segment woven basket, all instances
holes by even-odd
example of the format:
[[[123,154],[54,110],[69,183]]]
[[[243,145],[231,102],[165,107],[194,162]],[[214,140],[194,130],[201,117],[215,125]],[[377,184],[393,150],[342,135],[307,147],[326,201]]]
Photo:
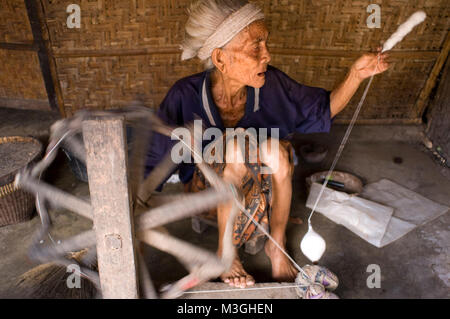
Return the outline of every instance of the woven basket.
[[[363,190],[363,184],[362,180],[358,177],[352,174],[344,172],[337,171],[333,171],[331,175],[333,180],[344,184],[344,189],[340,190],[349,194],[353,194],[355,195],[360,194]],[[316,183],[324,179],[327,175],[329,171],[321,171],[323,172],[318,172],[306,178],[306,185],[309,193],[312,183],[316,182]],[[321,185],[324,182],[320,182]]]
[[[36,151],[30,156],[30,160],[22,165],[22,166],[0,177],[0,226],[11,225],[31,219],[34,211],[35,204],[33,195],[18,188],[14,185],[14,179],[17,172],[30,163],[35,161],[40,157],[42,149],[41,143],[36,139],[29,137],[11,136],[13,137],[0,137],[0,144],[11,143],[32,143],[36,145]]]

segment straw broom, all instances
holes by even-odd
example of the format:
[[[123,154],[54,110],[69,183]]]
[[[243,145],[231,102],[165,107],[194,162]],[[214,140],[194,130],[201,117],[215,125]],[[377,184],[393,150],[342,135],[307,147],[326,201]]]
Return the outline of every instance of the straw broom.
[[[10,294],[15,298],[42,299],[91,299],[96,298],[98,292],[94,284],[89,280],[80,275],[80,288],[69,288],[67,284],[67,279],[72,273],[67,271],[67,266],[54,263],[46,263],[33,268],[20,276],[13,285],[12,290]],[[83,250],[72,254],[67,257],[77,263],[83,262],[90,265],[91,267],[96,268],[96,260],[95,255],[87,254],[88,249]]]

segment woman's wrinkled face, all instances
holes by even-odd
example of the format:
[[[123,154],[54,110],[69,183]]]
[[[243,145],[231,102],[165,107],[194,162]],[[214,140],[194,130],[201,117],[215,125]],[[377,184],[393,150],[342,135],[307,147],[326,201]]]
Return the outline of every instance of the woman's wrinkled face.
[[[227,57],[224,61],[225,67],[223,71],[224,75],[228,78],[248,86],[259,88],[263,86],[265,82],[265,74],[268,65],[271,59],[267,46],[267,42],[269,33],[263,20],[259,20],[252,23],[231,40],[223,49]]]

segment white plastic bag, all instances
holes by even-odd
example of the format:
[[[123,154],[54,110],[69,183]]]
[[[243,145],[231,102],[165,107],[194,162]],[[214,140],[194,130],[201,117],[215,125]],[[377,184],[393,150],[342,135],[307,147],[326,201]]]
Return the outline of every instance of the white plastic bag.
[[[366,185],[359,196],[349,194],[326,188],[315,210],[333,221],[344,226],[365,240],[379,248],[383,247],[402,237],[412,230],[442,215],[448,211],[449,207],[434,202],[402,186],[388,180],[384,179],[377,182]],[[306,206],[312,209],[322,185],[317,183],[312,183]]]
[[[386,230],[386,233],[379,247],[382,247],[400,238],[415,228],[431,221],[445,213],[449,210],[449,207],[434,202],[413,191],[386,179],[383,179],[377,182],[369,184],[365,186],[361,195],[366,198],[387,205],[394,208],[394,213]]]
[[[336,191],[326,187],[316,208],[317,211],[338,224],[342,225],[373,245],[380,247],[381,243],[394,210],[390,207],[353,195],[342,192]],[[312,183],[306,206],[312,209],[322,186],[321,184],[316,183]]]

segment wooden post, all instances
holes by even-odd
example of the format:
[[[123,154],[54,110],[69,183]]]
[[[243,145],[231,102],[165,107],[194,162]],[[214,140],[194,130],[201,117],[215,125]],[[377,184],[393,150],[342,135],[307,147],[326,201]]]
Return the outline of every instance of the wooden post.
[[[103,298],[138,298],[137,261],[134,238],[133,212],[132,214],[130,191],[128,185],[127,162],[126,141],[123,118],[117,117],[103,118],[83,121],[83,135],[86,148],[86,160],[93,213],[94,228],[96,232],[99,272]]]
[[[425,85],[420,93],[419,97],[417,101],[414,109],[416,113],[416,117],[421,118],[427,106],[427,102],[433,89],[435,86],[440,73],[445,64],[445,63],[450,52],[450,33],[448,32],[442,48],[438,57],[425,84]]]
[[[50,106],[54,110],[59,110],[62,116],[66,116],[62,94],[58,78],[55,59],[52,56],[52,49],[49,39],[48,28],[45,21],[45,16],[42,5],[41,0],[24,0],[34,40],[33,43],[32,48],[37,51],[43,78]]]

